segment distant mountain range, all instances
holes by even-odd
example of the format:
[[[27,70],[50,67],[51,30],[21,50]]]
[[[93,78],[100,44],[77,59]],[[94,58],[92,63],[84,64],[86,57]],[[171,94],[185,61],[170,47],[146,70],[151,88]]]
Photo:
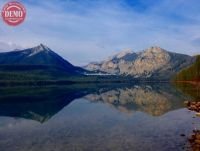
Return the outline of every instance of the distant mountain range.
[[[159,47],[151,47],[149,48],[139,52],[134,52],[130,50],[126,51],[123,51],[105,60],[104,61],[91,63],[85,66],[84,68],[90,71],[96,71],[119,75],[128,75],[132,76],[136,78],[164,78],[164,79],[172,77],[175,74],[182,69],[189,66],[190,65],[194,62],[195,58],[191,56],[187,55],[170,52],[163,49]]]
[[[29,80],[29,79],[33,80],[37,79],[41,80],[52,79],[64,79],[70,75],[71,76],[78,75],[86,77],[91,76],[96,76],[100,73],[107,76],[111,75],[118,76],[122,77],[123,76],[134,78],[165,79],[169,79],[181,70],[193,64],[196,58],[188,55],[187,55],[170,52],[163,49],[159,47],[151,47],[145,50],[137,52],[130,51],[123,51],[103,61],[89,64],[82,68],[73,65],[46,46],[42,44],[35,47],[23,50],[17,50],[9,52],[0,53],[0,77],[1,81],[4,80]],[[91,79],[88,80],[92,81]]]

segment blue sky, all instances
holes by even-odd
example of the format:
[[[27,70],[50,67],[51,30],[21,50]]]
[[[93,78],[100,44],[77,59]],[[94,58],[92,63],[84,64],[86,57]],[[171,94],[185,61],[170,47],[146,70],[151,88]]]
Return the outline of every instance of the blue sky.
[[[42,0],[18,0],[24,4],[27,10],[27,17],[24,23],[16,27],[11,27],[7,25],[0,19],[0,51],[9,51],[16,48],[23,48],[32,47],[42,43],[46,45],[72,63],[78,65],[84,65],[92,61],[98,61],[103,59],[122,50],[131,49],[134,51],[142,50],[151,46],[159,46],[167,50],[192,55],[198,54],[200,51],[200,5],[199,0],[143,0]],[[1,9],[8,0],[0,0]]]

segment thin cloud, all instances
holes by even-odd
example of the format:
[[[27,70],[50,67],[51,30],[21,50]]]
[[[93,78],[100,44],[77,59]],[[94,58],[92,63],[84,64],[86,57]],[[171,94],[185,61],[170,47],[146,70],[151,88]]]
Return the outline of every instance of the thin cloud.
[[[0,41],[0,50],[1,52],[5,52],[12,51],[18,49],[23,49],[23,47],[21,47],[21,46],[11,42],[6,43],[8,42],[4,42]]]
[[[26,0],[22,1],[27,9],[27,17],[25,22],[21,25],[17,27],[9,27],[1,21],[0,24],[0,41],[6,42],[11,41],[18,44],[23,47],[31,47],[43,42],[66,59],[77,65],[82,65],[91,61],[96,61],[101,60],[122,49],[132,48],[135,51],[143,49],[153,45],[158,45],[168,50],[192,55],[197,53],[200,46],[193,43],[192,40],[200,36],[200,21],[197,16],[200,14],[200,6],[197,0],[186,1],[180,0],[165,0],[157,2],[150,0],[138,0],[134,3],[129,0],[110,0],[109,3],[105,0],[69,0],[63,1],[59,0],[51,1],[40,1]],[[2,7],[2,1],[0,4]]]

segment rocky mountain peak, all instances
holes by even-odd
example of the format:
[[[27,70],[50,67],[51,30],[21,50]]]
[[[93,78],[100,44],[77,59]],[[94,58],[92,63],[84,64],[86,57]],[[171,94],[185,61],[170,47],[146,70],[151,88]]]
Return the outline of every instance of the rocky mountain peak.
[[[134,52],[130,49],[125,49],[127,50],[124,50],[120,52],[115,55],[116,58],[121,58],[127,55],[128,54],[132,54]]]
[[[28,65],[33,66],[37,65],[46,66],[54,68],[58,68],[70,73],[71,74],[81,74],[86,71],[81,68],[77,67],[76,67],[56,53],[52,50],[46,46],[42,44],[32,48],[28,48],[23,50],[17,51],[13,51],[4,53],[0,53],[0,65]]]
[[[113,62],[124,61],[122,60],[127,61],[134,59],[135,57],[136,59],[137,54],[130,49],[126,49],[124,50],[123,50],[116,54],[108,58],[107,61],[115,61]]]
[[[149,53],[157,53],[155,54],[160,53],[166,53],[168,52],[164,49],[160,47],[156,46],[151,46],[153,47],[148,48],[145,50],[144,51],[144,52]]]
[[[49,48],[46,46],[42,44],[41,44],[37,46],[30,49],[28,49],[32,52],[29,54],[29,57],[39,53],[42,52],[47,52],[51,51],[50,48]]]
[[[108,60],[103,61],[95,64],[90,64],[86,66],[85,65],[85,69],[92,71],[98,71],[105,72],[113,74],[126,75],[131,75],[135,77],[143,77],[147,78],[155,76],[164,77],[168,77],[183,68],[191,64],[192,57],[185,55],[169,52],[162,48],[157,46],[153,46],[137,53],[134,52],[130,50],[126,50],[119,53],[115,55]]]
[[[41,44],[33,48],[34,51],[39,51],[37,52],[42,51],[49,51],[50,49],[46,46],[43,44]]]

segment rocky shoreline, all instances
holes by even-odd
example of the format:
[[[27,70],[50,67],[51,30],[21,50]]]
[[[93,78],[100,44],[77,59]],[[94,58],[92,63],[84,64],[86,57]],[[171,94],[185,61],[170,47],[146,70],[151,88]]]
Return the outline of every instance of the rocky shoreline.
[[[200,116],[200,101],[185,101],[187,102],[183,102],[187,105],[188,110],[193,111],[195,111],[197,116]]]
[[[189,140],[190,146],[192,151],[200,151],[200,130],[193,130],[193,133],[188,140]]]
[[[193,133],[192,134],[188,139],[190,145],[190,149],[193,151],[200,151],[200,130],[193,130]],[[200,117],[200,101],[185,101],[187,102],[183,102],[187,105],[188,110],[193,111],[194,111],[197,117]]]

